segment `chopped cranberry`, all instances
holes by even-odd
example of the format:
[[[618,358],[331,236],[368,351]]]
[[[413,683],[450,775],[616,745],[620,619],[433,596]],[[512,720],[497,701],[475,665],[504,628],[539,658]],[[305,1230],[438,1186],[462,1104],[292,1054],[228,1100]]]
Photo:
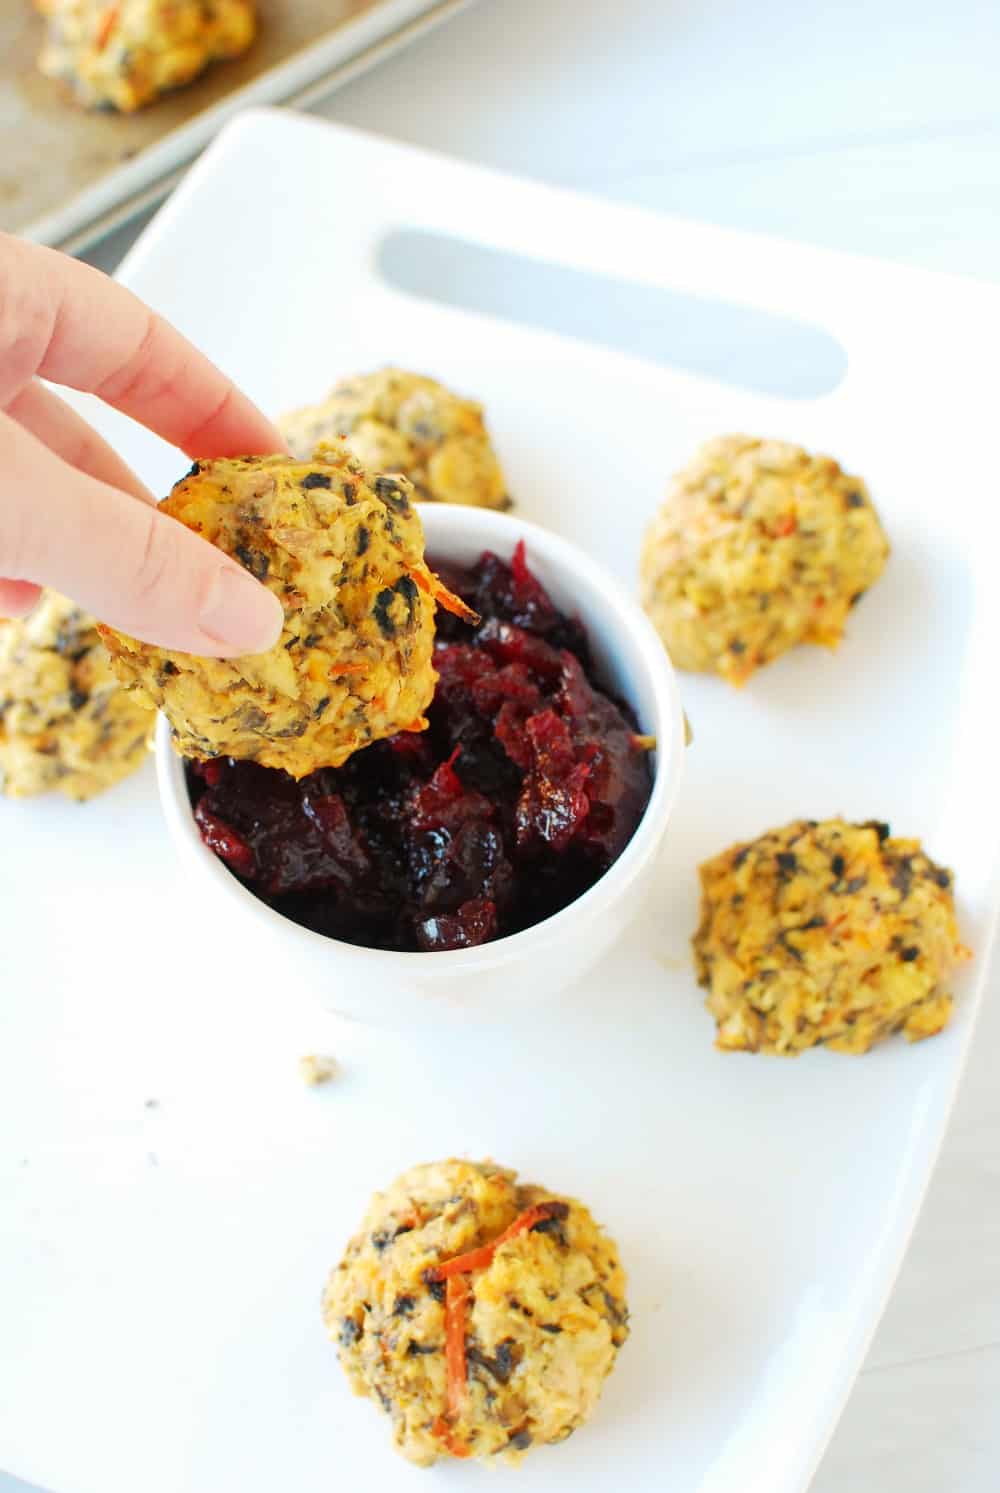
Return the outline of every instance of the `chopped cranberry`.
[[[497,715],[494,726],[494,736],[503,747],[510,760],[520,768],[526,770],[530,767],[532,760],[531,744],[527,735],[528,712],[520,703],[509,701],[504,703]]]
[[[493,658],[502,664],[519,665],[537,679],[543,688],[553,686],[560,678],[561,664],[559,651],[547,642],[515,624],[491,618],[482,623],[478,629],[479,645]]]
[[[561,618],[544,589],[527,567],[525,546],[522,540],[516,547],[509,566],[490,552],[481,558],[477,598],[493,609],[494,613],[540,636],[544,636],[553,631]]]
[[[579,622],[560,613],[529,568],[522,544],[509,565],[488,553],[472,568],[434,564],[447,585],[482,615],[475,630],[441,614],[434,660],[440,677],[424,733],[404,732],[355,754],[340,769],[324,769],[297,783],[284,773],[229,759],[189,764],[189,789],[204,841],[263,898],[295,921],[332,937],[373,947],[427,951],[470,947],[527,927],[560,910],[593,884],[625,847],[641,816],[650,793],[649,758],[634,740],[635,720],[595,684],[586,636]]]
[[[513,883],[513,871],[501,834],[493,825],[470,819],[453,831],[442,828],[417,834],[411,841],[409,859],[409,882],[415,909],[420,913],[453,911],[469,900],[486,897],[502,908],[509,902]]]
[[[515,811],[515,826],[518,849],[529,853],[546,847],[557,854],[563,852],[573,839],[583,835],[590,807],[585,788],[590,772],[587,762],[578,760],[569,724],[551,708],[528,720],[526,727],[532,758]]]
[[[443,827],[454,829],[469,820],[490,821],[494,814],[494,807],[486,797],[472,789],[465,789],[453,766],[461,751],[461,747],[456,747],[451,756],[438,766],[428,782],[414,793],[408,818],[412,829],[418,833],[423,830]]]
[[[497,913],[494,904],[484,898],[464,903],[456,913],[426,918],[417,924],[416,935],[419,947],[425,951],[456,949],[476,946],[489,941],[497,935]]]
[[[218,835],[220,825],[247,847],[251,858],[251,870],[237,872],[253,879],[267,895],[339,886],[347,888],[370,877],[371,867],[366,851],[354,834],[341,798],[316,792],[312,787],[318,774],[298,785],[286,774],[249,763],[223,759],[215,764],[223,770],[216,784],[208,788],[197,803],[196,816],[200,825],[209,819]]]
[[[223,766],[217,759],[201,762],[190,763],[191,770],[203,779],[209,786],[213,786],[220,781],[223,771]]]
[[[401,763],[408,763],[418,770],[428,763],[428,750],[426,738],[422,732],[406,732],[399,733],[387,741],[386,746]]]
[[[196,805],[194,813],[205,845],[229,866],[239,876],[245,879],[253,878],[256,870],[256,863],[253,849],[237,832],[209,811],[202,800]]]

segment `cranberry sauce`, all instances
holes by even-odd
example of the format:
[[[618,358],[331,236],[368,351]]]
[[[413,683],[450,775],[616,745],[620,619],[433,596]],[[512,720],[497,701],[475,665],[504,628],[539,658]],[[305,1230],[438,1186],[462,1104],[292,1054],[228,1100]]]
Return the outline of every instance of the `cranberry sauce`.
[[[524,929],[562,909],[597,881],[631,839],[651,792],[650,767],[627,706],[615,702],[595,684],[586,633],[578,620],[561,614],[528,568],[522,543],[508,564],[488,552],[469,570],[436,561],[433,568],[482,618],[475,628],[439,612],[434,662],[440,676],[425,733],[402,733],[359,751],[340,768],[319,770],[298,783],[280,771],[226,758],[188,764],[189,789],[203,840],[253,892],[291,920],[339,940],[382,949],[428,951],[470,947]]]

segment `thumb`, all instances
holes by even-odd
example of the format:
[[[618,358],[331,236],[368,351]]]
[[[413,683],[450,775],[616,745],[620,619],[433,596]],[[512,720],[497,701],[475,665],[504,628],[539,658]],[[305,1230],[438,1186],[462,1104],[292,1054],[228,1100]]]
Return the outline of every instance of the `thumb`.
[[[266,651],[278,640],[284,615],[279,600],[233,560],[170,516],[66,464],[20,425],[0,414],[0,576],[54,587],[113,627],[152,644],[207,656],[225,657]]]

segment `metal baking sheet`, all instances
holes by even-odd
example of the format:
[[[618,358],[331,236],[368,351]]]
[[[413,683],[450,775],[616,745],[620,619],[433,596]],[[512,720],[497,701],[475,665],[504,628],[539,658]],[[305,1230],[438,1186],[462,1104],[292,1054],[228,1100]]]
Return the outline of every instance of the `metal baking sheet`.
[[[210,68],[201,78],[132,116],[81,110],[56,83],[38,73],[36,62],[44,25],[28,0],[0,0],[0,229],[65,248],[80,249],[169,191],[183,170],[229,117],[246,106],[287,101],[302,105],[329,92],[471,2],[467,0],[259,0],[259,37],[245,57]]]

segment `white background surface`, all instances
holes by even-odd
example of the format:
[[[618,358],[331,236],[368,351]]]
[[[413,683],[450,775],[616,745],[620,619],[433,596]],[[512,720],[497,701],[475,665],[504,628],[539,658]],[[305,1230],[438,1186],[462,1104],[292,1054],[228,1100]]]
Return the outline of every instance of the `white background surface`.
[[[441,33],[338,96],[325,111],[330,117],[481,161],[650,206],[942,269],[1000,278],[1000,106],[997,102],[1000,11],[990,0],[956,0],[947,8],[912,0],[846,0],[836,7],[782,0],[486,0]],[[991,1059],[1000,1039],[1000,1014],[995,999],[984,1012],[971,1065],[937,1175],[905,1268],[848,1410],[813,1487],[819,1493],[995,1493],[1000,1474],[1000,1147],[1000,1097]],[[120,245],[107,246],[103,259],[110,264]]]

